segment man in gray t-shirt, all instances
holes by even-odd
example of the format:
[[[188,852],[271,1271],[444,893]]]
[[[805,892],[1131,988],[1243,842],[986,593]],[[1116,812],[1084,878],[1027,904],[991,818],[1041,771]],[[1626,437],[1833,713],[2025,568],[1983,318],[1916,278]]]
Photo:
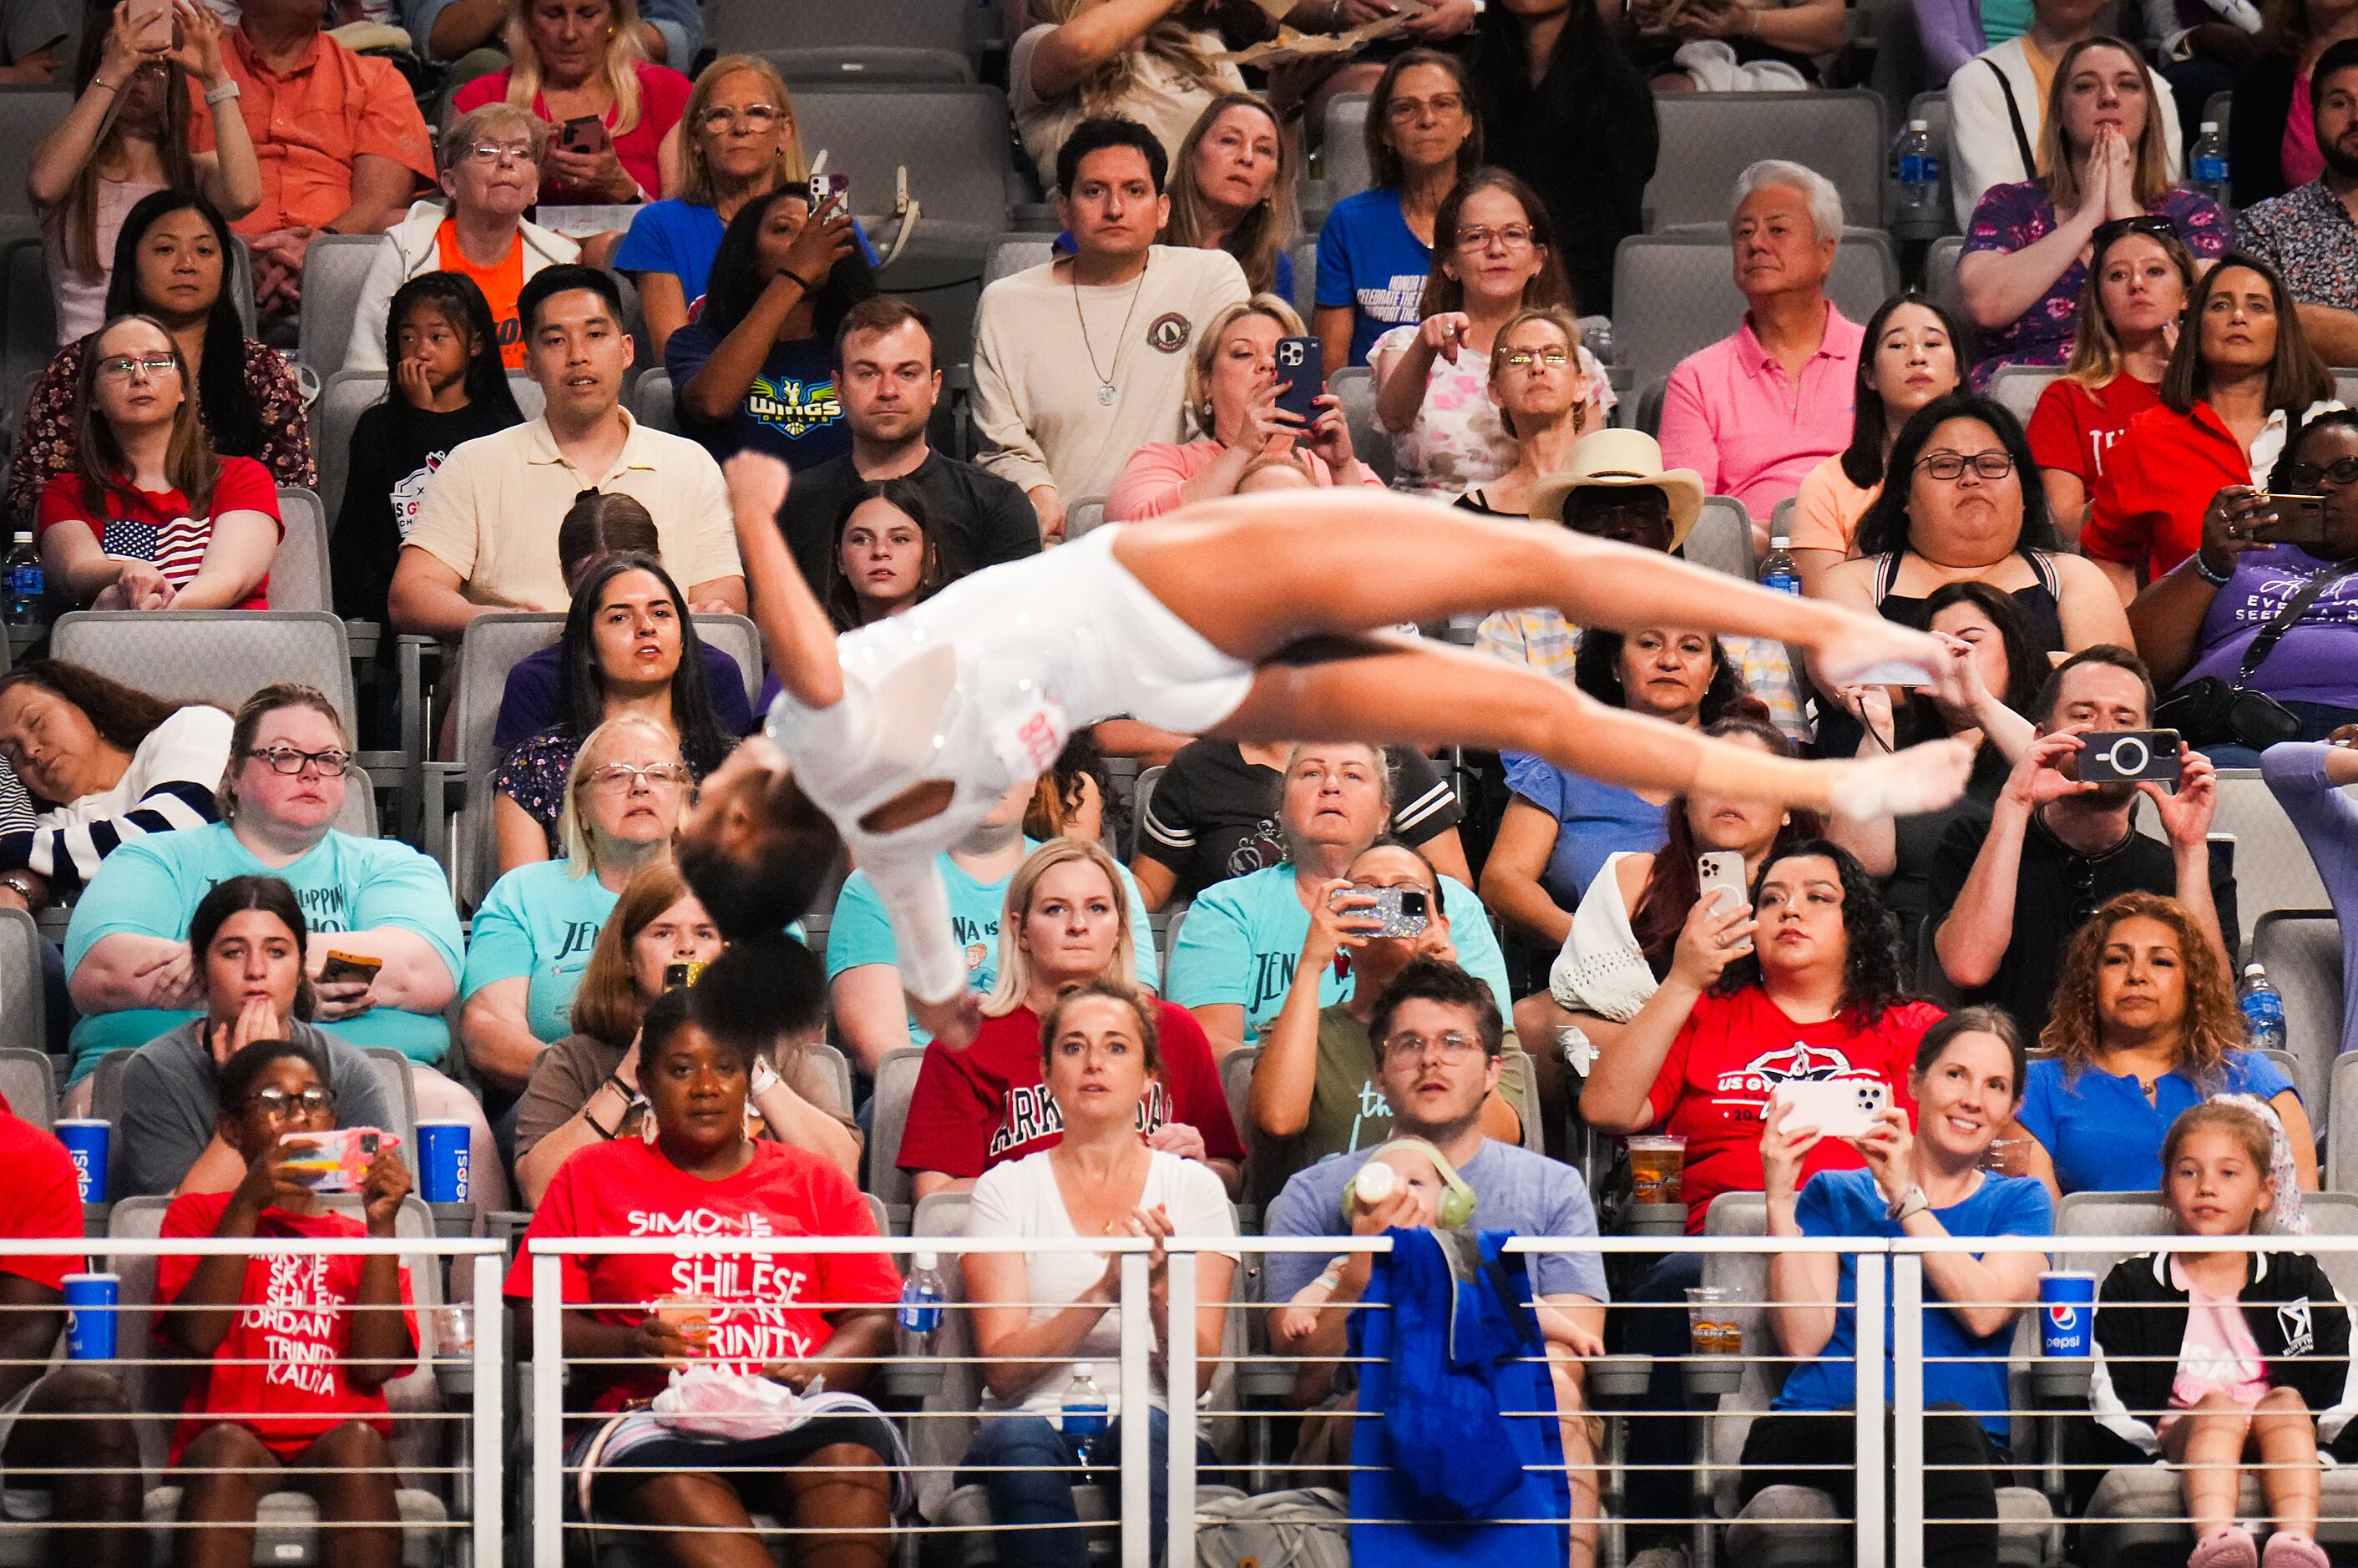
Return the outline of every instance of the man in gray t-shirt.
[[[217,1066],[204,1035],[210,1022],[201,1015],[141,1046],[125,1065],[118,1133],[123,1144],[118,1168],[124,1174],[122,1196],[173,1193],[212,1141],[220,1107],[216,1088]],[[411,1140],[414,1130],[363,1052],[308,1023],[291,1022],[288,1035],[325,1059],[338,1127],[376,1127]]]

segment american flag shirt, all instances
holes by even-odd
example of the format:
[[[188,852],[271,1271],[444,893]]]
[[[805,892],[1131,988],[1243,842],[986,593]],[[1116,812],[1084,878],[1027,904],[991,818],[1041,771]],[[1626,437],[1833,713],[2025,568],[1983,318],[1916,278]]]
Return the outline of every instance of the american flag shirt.
[[[193,517],[187,496],[178,489],[146,491],[120,482],[107,490],[102,507],[86,508],[80,476],[70,472],[55,477],[44,487],[36,520],[39,531],[67,524],[89,529],[109,557],[150,562],[177,590],[197,577],[212,537],[212,517],[240,511],[257,511],[278,522],[277,489],[267,470],[251,459],[221,457],[209,516]],[[238,609],[266,609],[267,577]]]
[[[176,586],[187,583],[199,570],[211,537],[211,520],[196,520],[182,514],[161,523],[140,518],[113,517],[104,524],[101,544],[106,555],[151,562]]]

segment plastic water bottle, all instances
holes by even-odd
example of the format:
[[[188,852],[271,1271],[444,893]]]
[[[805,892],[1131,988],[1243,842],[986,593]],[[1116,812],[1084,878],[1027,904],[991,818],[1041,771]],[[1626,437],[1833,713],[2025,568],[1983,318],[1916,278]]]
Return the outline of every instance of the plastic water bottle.
[[[898,1313],[899,1337],[903,1355],[925,1355],[932,1352],[935,1335],[940,1325],[946,1293],[935,1253],[914,1254],[912,1270],[903,1287]]]
[[[2227,141],[2216,122],[2201,122],[2198,139],[2189,155],[2190,182],[2195,189],[2209,197],[2223,209],[2230,205],[2230,166]]]
[[[2283,999],[2266,976],[2263,965],[2255,962],[2246,967],[2237,998],[2244,1021],[2247,1048],[2254,1050],[2286,1048],[2287,1032]]]
[[[16,530],[2,572],[5,577],[5,622],[11,626],[33,626],[39,622],[45,589],[45,573],[29,530]]]
[[[1802,589],[1797,566],[1790,551],[1790,535],[1772,535],[1770,551],[1760,565],[1760,585],[1774,590],[1801,597]]]
[[[1941,162],[1926,120],[1911,119],[1896,140],[1893,154],[1893,170],[1899,187],[1898,219],[1931,219],[1940,216]]]
[[[1106,1396],[1094,1379],[1092,1364],[1076,1364],[1072,1379],[1063,1395],[1061,1410],[1061,1431],[1075,1444],[1084,1469],[1087,1469],[1109,1426],[1109,1412]]]

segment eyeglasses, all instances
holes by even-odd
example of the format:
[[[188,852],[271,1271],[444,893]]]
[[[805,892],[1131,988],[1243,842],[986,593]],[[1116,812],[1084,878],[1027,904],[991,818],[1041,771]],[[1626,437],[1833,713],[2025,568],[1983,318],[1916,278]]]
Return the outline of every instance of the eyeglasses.
[[[718,106],[706,110],[699,123],[704,130],[722,133],[741,124],[756,132],[772,130],[784,116],[774,105],[757,104],[737,108]]]
[[[2139,215],[2110,221],[2099,226],[2093,232],[2093,241],[2095,247],[2102,248],[2129,234],[2142,234],[2160,238],[2176,238],[2176,229],[2169,219],[2150,214]]]
[[[2345,458],[2322,468],[2304,463],[2295,465],[2287,476],[2295,488],[2306,490],[2329,478],[2338,486],[2358,485],[2358,458]]]
[[[157,380],[178,372],[178,361],[172,356],[141,357],[124,355],[109,357],[101,361],[98,366],[99,374],[109,380],[117,381],[129,379],[138,373]]]
[[[262,1089],[243,1102],[241,1109],[258,1110],[266,1118],[273,1120],[282,1119],[297,1110],[308,1117],[330,1110],[335,1103],[333,1094],[326,1088],[315,1087],[292,1095],[275,1087]]]
[[[308,752],[285,747],[249,750],[245,754],[249,759],[264,762],[275,773],[290,776],[301,774],[308,767],[316,769],[323,777],[340,777],[351,773],[353,763],[352,753],[340,749],[317,752]]]
[[[1459,1065],[1476,1054],[1485,1054],[1485,1045],[1480,1037],[1450,1031],[1432,1040],[1410,1031],[1390,1035],[1383,1044],[1387,1060],[1402,1064],[1421,1060],[1429,1053],[1436,1055],[1445,1065]]]
[[[1951,482],[1961,479],[1969,467],[1979,478],[1994,481],[2005,478],[2014,470],[2014,459],[2010,454],[2001,451],[1987,451],[1968,455],[1945,450],[1930,454],[1920,459],[1917,466],[1937,481]]]
[[[1409,123],[1422,117],[1428,112],[1435,117],[1445,117],[1462,113],[1465,108],[1465,99],[1458,94],[1444,93],[1426,100],[1400,97],[1393,98],[1387,106],[1386,115],[1392,123]]]
[[[650,788],[658,786],[675,788],[684,785],[689,778],[688,769],[682,763],[667,762],[639,767],[619,763],[604,764],[591,771],[584,780],[590,789],[601,793],[617,795],[630,792],[644,779]]]
[[[486,167],[510,161],[526,165],[535,162],[530,145],[481,144],[467,147],[464,151],[466,157],[473,163]]]
[[[1499,354],[1500,362],[1509,368],[1523,370],[1538,365],[1559,369],[1571,362],[1574,356],[1570,351],[1559,347],[1540,350],[1510,350]]]
[[[1533,243],[1533,232],[1528,224],[1508,224],[1497,228],[1480,227],[1461,228],[1455,233],[1455,244],[1461,252],[1486,252],[1495,244],[1510,251],[1530,247]]]

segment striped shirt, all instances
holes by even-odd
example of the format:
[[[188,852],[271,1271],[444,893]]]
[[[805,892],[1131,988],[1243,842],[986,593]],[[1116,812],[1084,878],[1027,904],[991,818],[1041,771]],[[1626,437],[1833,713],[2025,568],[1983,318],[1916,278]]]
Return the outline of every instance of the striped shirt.
[[[156,833],[202,826],[219,816],[214,793],[226,769],[233,729],[232,716],[218,708],[200,705],[182,708],[148,734],[135,751],[124,773],[113,788],[50,807],[32,799],[11,768],[0,762],[0,869],[27,869],[48,879],[60,898],[95,874],[104,858],[122,844]]]

